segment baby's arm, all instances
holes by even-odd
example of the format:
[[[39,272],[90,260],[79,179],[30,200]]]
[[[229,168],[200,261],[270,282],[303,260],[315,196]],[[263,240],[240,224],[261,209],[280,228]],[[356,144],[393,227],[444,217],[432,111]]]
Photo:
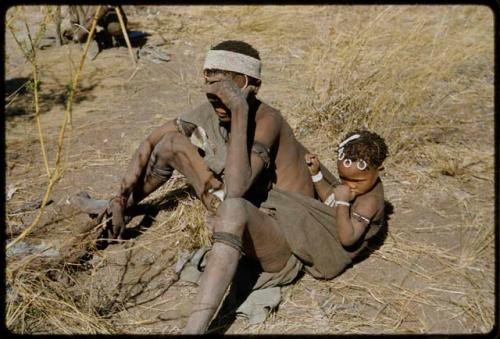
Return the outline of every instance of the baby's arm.
[[[335,204],[336,212],[336,226],[339,240],[343,246],[350,246],[356,243],[364,233],[371,220],[376,214],[378,205],[375,197],[370,195],[357,198],[362,199],[356,206],[356,210],[350,211],[351,207],[348,201],[351,200],[351,195],[349,187],[345,185],[339,185],[334,190],[337,204]]]
[[[305,158],[309,171],[313,181],[314,187],[321,201],[324,202],[333,191],[333,186],[328,183],[320,174],[319,176],[320,170],[320,164],[318,156],[314,154],[305,154]]]

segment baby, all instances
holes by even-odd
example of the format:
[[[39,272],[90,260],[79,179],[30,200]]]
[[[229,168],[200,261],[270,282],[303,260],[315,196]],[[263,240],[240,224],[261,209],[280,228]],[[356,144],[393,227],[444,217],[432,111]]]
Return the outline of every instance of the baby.
[[[319,160],[317,155],[311,154],[306,154],[305,159],[313,181],[315,189],[322,202],[336,209],[336,227],[339,240],[344,247],[350,247],[367,238],[365,237],[368,227],[373,224],[380,225],[383,219],[385,206],[383,186],[379,176],[384,169],[383,162],[387,156],[388,150],[383,138],[375,133],[363,130],[358,130],[348,134],[339,145],[337,164],[339,177],[341,184],[334,187],[325,181],[319,167]]]

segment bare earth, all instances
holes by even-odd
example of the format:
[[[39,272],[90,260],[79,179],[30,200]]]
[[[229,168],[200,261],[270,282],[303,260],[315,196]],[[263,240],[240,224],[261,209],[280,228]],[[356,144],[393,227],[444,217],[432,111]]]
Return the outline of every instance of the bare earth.
[[[96,59],[85,63],[74,104],[71,126],[66,130],[63,154],[64,173],[49,197],[54,201],[45,210],[38,226],[23,240],[31,245],[45,243],[62,252],[90,218],[71,209],[65,201],[81,189],[102,200],[112,197],[135,149],[152,128],[203,102],[201,70],[205,52],[214,44],[225,39],[242,39],[259,49],[264,67],[260,98],[283,111],[301,140],[333,169],[334,146],[348,130],[326,118],[319,118],[318,99],[327,102],[320,70],[314,68],[316,60],[332,60],[327,69],[335,69],[334,59],[348,60],[342,49],[365,33],[368,37],[359,53],[376,55],[388,46],[394,31],[416,25],[424,32],[435,28],[434,39],[445,41],[461,32],[464,54],[471,53],[460,65],[463,69],[447,76],[429,68],[427,85],[435,91],[424,99],[429,106],[410,105],[422,88],[417,77],[411,94],[403,98],[398,110],[406,110],[404,118],[380,120],[372,117],[368,126],[385,136],[391,152],[383,179],[387,198],[393,207],[386,238],[370,255],[331,281],[318,281],[305,274],[296,284],[284,288],[280,307],[263,324],[251,325],[239,316],[225,333],[314,333],[343,334],[366,333],[487,333],[493,329],[495,306],[494,287],[493,52],[492,15],[486,7],[415,7],[384,6],[343,8],[333,6],[247,7],[163,7],[125,6],[133,30],[149,33],[146,44],[171,57],[169,62],[142,57],[135,72],[126,46],[103,50]],[[54,281],[47,286],[23,284],[27,276],[45,271],[44,263],[23,271],[17,267],[22,257],[9,257],[7,268],[13,269],[7,305],[7,328],[18,333],[179,333],[184,326],[197,286],[175,280],[174,267],[180,252],[207,243],[201,204],[188,193],[180,196],[178,203],[165,203],[148,217],[137,216],[128,227],[136,231],[130,239],[95,252],[85,265],[71,272],[65,281]],[[31,69],[7,29],[6,34],[6,235],[11,240],[30,224],[39,210],[13,212],[24,205],[43,197],[48,184],[33,107],[33,94],[27,89],[12,97],[11,93],[31,78]],[[40,115],[49,166],[52,170],[65,106],[67,87],[81,57],[82,45],[52,46],[37,51],[40,73]],[[165,201],[173,189],[184,186],[184,178],[176,173],[174,180],[148,200]],[[393,79],[377,73],[374,82],[385,83],[388,95],[405,90]],[[38,6],[24,8],[34,33],[43,15]],[[404,53],[422,48],[409,34],[408,41],[416,44],[387,52],[403,59]],[[465,18],[479,22],[482,30],[457,29]],[[444,89],[466,78],[470,86],[451,93]],[[436,45],[434,56],[454,53],[451,46]],[[397,78],[401,80],[420,64],[407,64]],[[325,53],[312,54],[313,47],[327,46],[331,38],[334,52],[325,47]],[[340,76],[329,84],[342,91],[345,79]],[[19,37],[27,37],[21,19],[16,20]],[[35,304],[27,305],[29,293],[42,295]],[[375,106],[383,96],[380,91],[370,94]],[[365,22],[374,25],[367,31],[357,31]],[[361,72],[353,83],[359,83],[367,74]],[[385,31],[377,18],[384,14]],[[475,32],[487,42],[480,45]],[[52,24],[46,35],[54,34]]]

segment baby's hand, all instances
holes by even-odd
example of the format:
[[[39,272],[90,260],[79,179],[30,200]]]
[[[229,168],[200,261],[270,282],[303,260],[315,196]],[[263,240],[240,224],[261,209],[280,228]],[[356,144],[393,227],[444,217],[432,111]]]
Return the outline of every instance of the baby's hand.
[[[351,189],[346,185],[342,184],[337,186],[334,189],[335,199],[341,201],[346,201],[348,202],[352,200],[356,197],[355,193],[351,191]]]
[[[305,160],[308,167],[309,171],[311,175],[315,175],[319,172],[320,166],[319,159],[317,155],[315,154],[306,154],[305,156]]]

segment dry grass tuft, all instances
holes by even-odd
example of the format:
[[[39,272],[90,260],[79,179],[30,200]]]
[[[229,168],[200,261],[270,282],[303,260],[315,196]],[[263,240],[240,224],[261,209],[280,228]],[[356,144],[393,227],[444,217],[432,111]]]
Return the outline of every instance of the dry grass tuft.
[[[29,261],[9,272],[7,279],[6,324],[7,328],[16,333],[58,333],[63,334],[86,333],[99,333],[110,334],[116,332],[110,322],[103,319],[98,315],[96,308],[87,303],[87,295],[81,291],[76,280],[72,277],[70,269],[47,261],[40,257],[35,256]]]

